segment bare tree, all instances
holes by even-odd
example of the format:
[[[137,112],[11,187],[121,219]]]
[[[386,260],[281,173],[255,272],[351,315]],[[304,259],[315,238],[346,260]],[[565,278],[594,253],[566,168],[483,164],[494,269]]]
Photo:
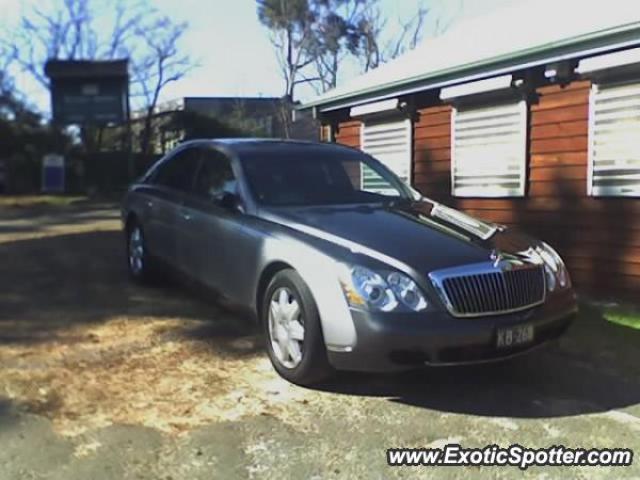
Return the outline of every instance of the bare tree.
[[[316,18],[309,5],[308,0],[257,0],[258,16],[262,24],[269,28],[271,41],[275,49],[277,59],[280,66],[285,84],[285,97],[293,102],[296,86],[303,83],[317,82],[320,78],[305,76],[304,69],[315,61],[316,45],[314,37],[314,24]]]
[[[167,17],[161,17],[148,24],[136,24],[135,29],[136,36],[143,44],[143,54],[134,57],[132,61],[133,82],[137,89],[133,95],[139,95],[144,99],[146,113],[141,140],[141,152],[145,154],[149,153],[150,142],[152,134],[152,120],[161,92],[167,85],[184,77],[191,69],[193,65],[189,56],[180,53],[178,43],[188,27],[186,23],[175,24]],[[162,31],[162,35],[157,34]]]
[[[442,34],[450,28],[455,21],[463,12],[465,8],[465,0],[459,0],[458,2],[456,11],[447,19],[441,17],[436,19],[434,29],[434,35],[438,36]]]
[[[367,6],[373,0],[257,0],[259,19],[270,31],[277,58],[281,67],[285,84],[285,96],[293,101],[296,87],[301,84],[308,84],[319,93],[335,87],[338,81],[339,69],[347,57],[358,53],[362,33],[359,29],[362,24],[360,20]]]
[[[12,61],[11,55],[7,54],[5,45],[0,44],[0,94],[4,94],[6,92],[13,92],[14,88],[13,82],[11,78],[8,74],[9,68]]]
[[[315,62],[317,43],[314,38],[314,25],[316,18],[310,8],[309,0],[256,0],[259,21],[270,30],[270,40],[273,45],[284,83],[284,93],[283,98],[276,108],[276,113],[282,126],[286,138],[290,137],[292,119],[291,114],[296,89],[298,85],[307,83],[312,85],[321,79],[317,76],[309,76],[304,70]]]
[[[18,27],[10,36],[4,35],[0,42],[20,68],[29,74],[46,89],[50,85],[44,70],[45,62],[50,59],[69,60],[111,60],[121,58],[130,58],[132,93],[146,113],[142,139],[143,151],[148,152],[153,114],[162,91],[169,83],[179,80],[190,70],[192,64],[188,56],[181,53],[177,44],[187,29],[187,24],[173,22],[169,17],[163,15],[146,0],[62,0],[49,9],[35,4],[22,18]]]
[[[360,19],[360,30],[363,34],[360,38],[360,43],[358,57],[360,58],[363,72],[366,72],[380,65],[383,61],[383,53],[380,44],[380,37],[387,23],[387,19],[383,17],[382,13],[375,0],[368,5]]]
[[[268,28],[285,85],[283,99],[275,109],[286,138],[291,134],[291,114],[295,101],[296,88],[303,84],[309,85],[319,93],[337,86],[339,69],[347,55],[357,53],[359,45],[358,19],[368,0],[256,0],[258,17],[261,23]]]
[[[368,2],[364,0],[336,0],[332,2],[320,1],[317,8],[319,12],[315,15],[319,18],[315,32],[315,72],[320,81],[318,91],[324,92],[337,86],[339,70],[344,60],[350,55],[357,55],[361,39],[365,32],[360,29],[362,25],[361,19],[366,11]]]
[[[425,20],[430,10],[421,3],[415,15],[406,21],[400,20],[400,32],[388,47],[385,57],[385,61],[396,58],[407,51],[413,50],[422,39]]]
[[[423,1],[419,3],[415,14],[407,20],[399,19],[399,30],[397,34],[385,42],[383,38],[385,32],[390,28],[388,19],[382,12],[377,0],[373,0],[362,15],[360,30],[365,33],[360,37],[359,54],[362,70],[366,72],[415,48],[423,37],[425,26],[430,10]]]
[[[96,13],[100,11],[92,0],[63,0],[58,9],[46,10],[38,6],[33,6],[31,11],[21,18],[19,27],[10,38],[4,38],[3,43],[11,49],[13,58],[22,69],[31,74],[45,89],[50,86],[44,71],[45,62],[49,59],[80,60],[103,59],[112,59],[126,50],[124,41],[134,25],[142,17],[140,7],[129,6],[127,11],[132,12],[126,22],[122,22],[127,8],[124,0],[118,0],[116,6],[116,19],[108,38],[100,38],[96,24]]]

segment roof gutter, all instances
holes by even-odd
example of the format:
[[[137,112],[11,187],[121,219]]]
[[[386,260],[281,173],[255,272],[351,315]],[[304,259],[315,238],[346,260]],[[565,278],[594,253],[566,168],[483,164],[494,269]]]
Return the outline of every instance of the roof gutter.
[[[640,45],[640,23],[636,22],[612,29],[608,29],[499,56],[488,59],[409,78],[372,87],[326,99],[317,99],[297,108],[302,110],[312,108],[317,111],[326,112],[350,107],[358,104],[386,99],[393,96],[404,95],[465,82],[477,80],[550,63],[584,57],[618,49],[628,48]]]

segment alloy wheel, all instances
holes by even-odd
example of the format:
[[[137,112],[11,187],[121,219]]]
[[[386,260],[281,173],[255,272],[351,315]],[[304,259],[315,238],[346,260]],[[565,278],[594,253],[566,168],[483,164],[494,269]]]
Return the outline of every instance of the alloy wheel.
[[[286,368],[292,369],[299,365],[302,360],[305,330],[304,321],[300,304],[290,289],[282,286],[274,292],[269,303],[269,314],[268,318],[269,334],[272,349],[279,363]]]
[[[134,275],[140,275],[144,268],[144,244],[142,232],[139,227],[135,226],[130,232],[129,241],[129,265],[131,270]]]

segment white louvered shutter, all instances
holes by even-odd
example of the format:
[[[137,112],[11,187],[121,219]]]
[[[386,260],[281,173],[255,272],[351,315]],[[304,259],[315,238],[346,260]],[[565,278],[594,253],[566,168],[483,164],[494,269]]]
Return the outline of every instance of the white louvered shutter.
[[[524,196],[526,177],[526,147],[527,105],[524,100],[487,107],[479,107],[454,109],[452,120],[452,189],[454,196],[467,197],[511,197]]]
[[[375,122],[365,122],[362,129],[362,139],[361,146],[362,150],[380,161],[405,182],[410,184],[411,170],[411,121],[407,119],[397,121]],[[362,173],[362,189],[386,194],[388,183],[371,169],[364,167]]]
[[[640,196],[640,83],[622,85],[594,85],[591,92],[590,139],[589,192],[595,196]]]

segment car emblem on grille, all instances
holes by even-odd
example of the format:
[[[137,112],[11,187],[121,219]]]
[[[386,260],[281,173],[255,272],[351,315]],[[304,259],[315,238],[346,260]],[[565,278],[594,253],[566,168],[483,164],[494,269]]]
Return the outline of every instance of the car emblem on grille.
[[[503,253],[496,249],[492,251],[490,255],[490,259],[494,262],[493,264],[494,268],[498,268],[503,271],[508,271],[512,270],[513,266],[511,262],[507,259]]]

